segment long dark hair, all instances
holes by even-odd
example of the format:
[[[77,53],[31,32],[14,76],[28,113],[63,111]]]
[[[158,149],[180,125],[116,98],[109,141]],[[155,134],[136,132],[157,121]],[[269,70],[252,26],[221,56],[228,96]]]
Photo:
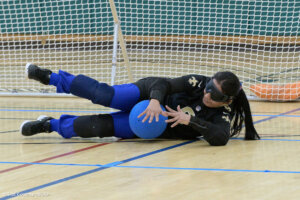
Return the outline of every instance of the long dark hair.
[[[257,132],[254,126],[251,112],[249,102],[237,76],[234,73],[227,71],[223,72],[219,72],[215,74],[213,78],[215,78],[217,82],[221,85],[222,90],[224,94],[233,97],[232,108],[231,112],[233,116],[233,120],[231,124],[231,137],[240,133],[244,122],[245,124],[245,139],[250,140],[261,139]]]

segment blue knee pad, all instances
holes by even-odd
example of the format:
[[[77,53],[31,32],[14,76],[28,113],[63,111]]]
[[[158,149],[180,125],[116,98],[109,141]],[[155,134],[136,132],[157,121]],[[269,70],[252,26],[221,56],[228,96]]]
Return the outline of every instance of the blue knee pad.
[[[114,93],[114,89],[110,86],[105,83],[101,83],[89,77],[82,75],[77,75],[72,82],[70,89],[70,92],[75,95],[84,98],[91,100],[93,103],[98,104],[105,106],[109,106],[113,97]]]
[[[114,133],[115,137],[123,138],[124,139],[128,139],[135,138],[137,137],[130,128],[129,123],[129,113],[127,112],[115,112],[117,113],[112,113],[111,116],[113,117],[114,129]]]
[[[71,90],[70,88],[71,93],[77,96],[85,98],[90,100],[94,103],[124,111],[130,111],[133,106],[137,103],[140,97],[140,93],[139,89],[136,85],[132,84],[126,84],[111,86],[105,83],[101,83],[93,79],[83,75],[78,75],[73,81],[71,85]]]

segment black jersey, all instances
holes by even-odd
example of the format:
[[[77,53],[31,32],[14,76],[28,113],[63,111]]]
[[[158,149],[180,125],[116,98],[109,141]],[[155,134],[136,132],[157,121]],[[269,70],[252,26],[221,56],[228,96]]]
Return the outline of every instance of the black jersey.
[[[177,106],[180,105],[181,109],[188,114],[192,116],[189,125],[178,125],[172,129],[169,124],[166,130],[161,137],[174,138],[191,139],[201,137],[201,136],[212,145],[224,145],[228,142],[230,135],[231,108],[228,106],[217,108],[210,108],[205,106],[203,102],[204,91],[206,84],[212,78],[204,76],[192,74],[172,79],[168,78],[150,77],[142,79],[135,83],[139,87],[141,99],[157,99],[162,105],[166,105],[176,110]]]

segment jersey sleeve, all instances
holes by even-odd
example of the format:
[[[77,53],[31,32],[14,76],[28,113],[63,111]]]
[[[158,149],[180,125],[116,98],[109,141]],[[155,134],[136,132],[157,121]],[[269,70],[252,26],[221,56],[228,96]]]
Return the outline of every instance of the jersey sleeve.
[[[192,75],[188,75],[172,79],[169,79],[170,87],[170,91],[168,91],[172,94],[174,93],[185,92],[189,93],[206,85],[206,83],[207,77],[200,75],[190,74]]]
[[[224,112],[222,115],[217,115],[215,116],[213,121],[211,122],[206,121],[196,117],[192,116],[190,122],[188,126],[191,126],[194,130],[198,131],[209,144],[213,146],[217,146],[226,145],[230,137],[230,122],[229,113]]]
[[[168,93],[168,95],[176,93],[184,92],[189,93],[205,85],[206,77],[201,75],[188,75],[180,77],[171,79],[163,78],[152,78],[147,87],[149,87],[146,89],[150,92],[149,97],[151,99],[156,99],[160,101],[160,103],[162,103],[164,99],[164,98]]]

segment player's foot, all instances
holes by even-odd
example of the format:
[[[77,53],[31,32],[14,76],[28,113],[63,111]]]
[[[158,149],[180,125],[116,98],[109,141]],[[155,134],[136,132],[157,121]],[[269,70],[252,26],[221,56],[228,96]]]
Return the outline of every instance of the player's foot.
[[[44,69],[37,66],[33,64],[29,63],[27,63],[26,66],[26,72],[29,79],[33,79],[38,81],[42,83],[43,84],[48,85],[50,80],[50,77],[52,73],[52,71],[48,69]]]
[[[43,116],[43,115],[39,117],[38,118],[36,121],[25,121],[21,124],[20,128],[20,132],[21,132],[23,136],[31,136],[40,133],[49,133],[51,132],[50,127],[50,120],[54,118],[51,117]]]

